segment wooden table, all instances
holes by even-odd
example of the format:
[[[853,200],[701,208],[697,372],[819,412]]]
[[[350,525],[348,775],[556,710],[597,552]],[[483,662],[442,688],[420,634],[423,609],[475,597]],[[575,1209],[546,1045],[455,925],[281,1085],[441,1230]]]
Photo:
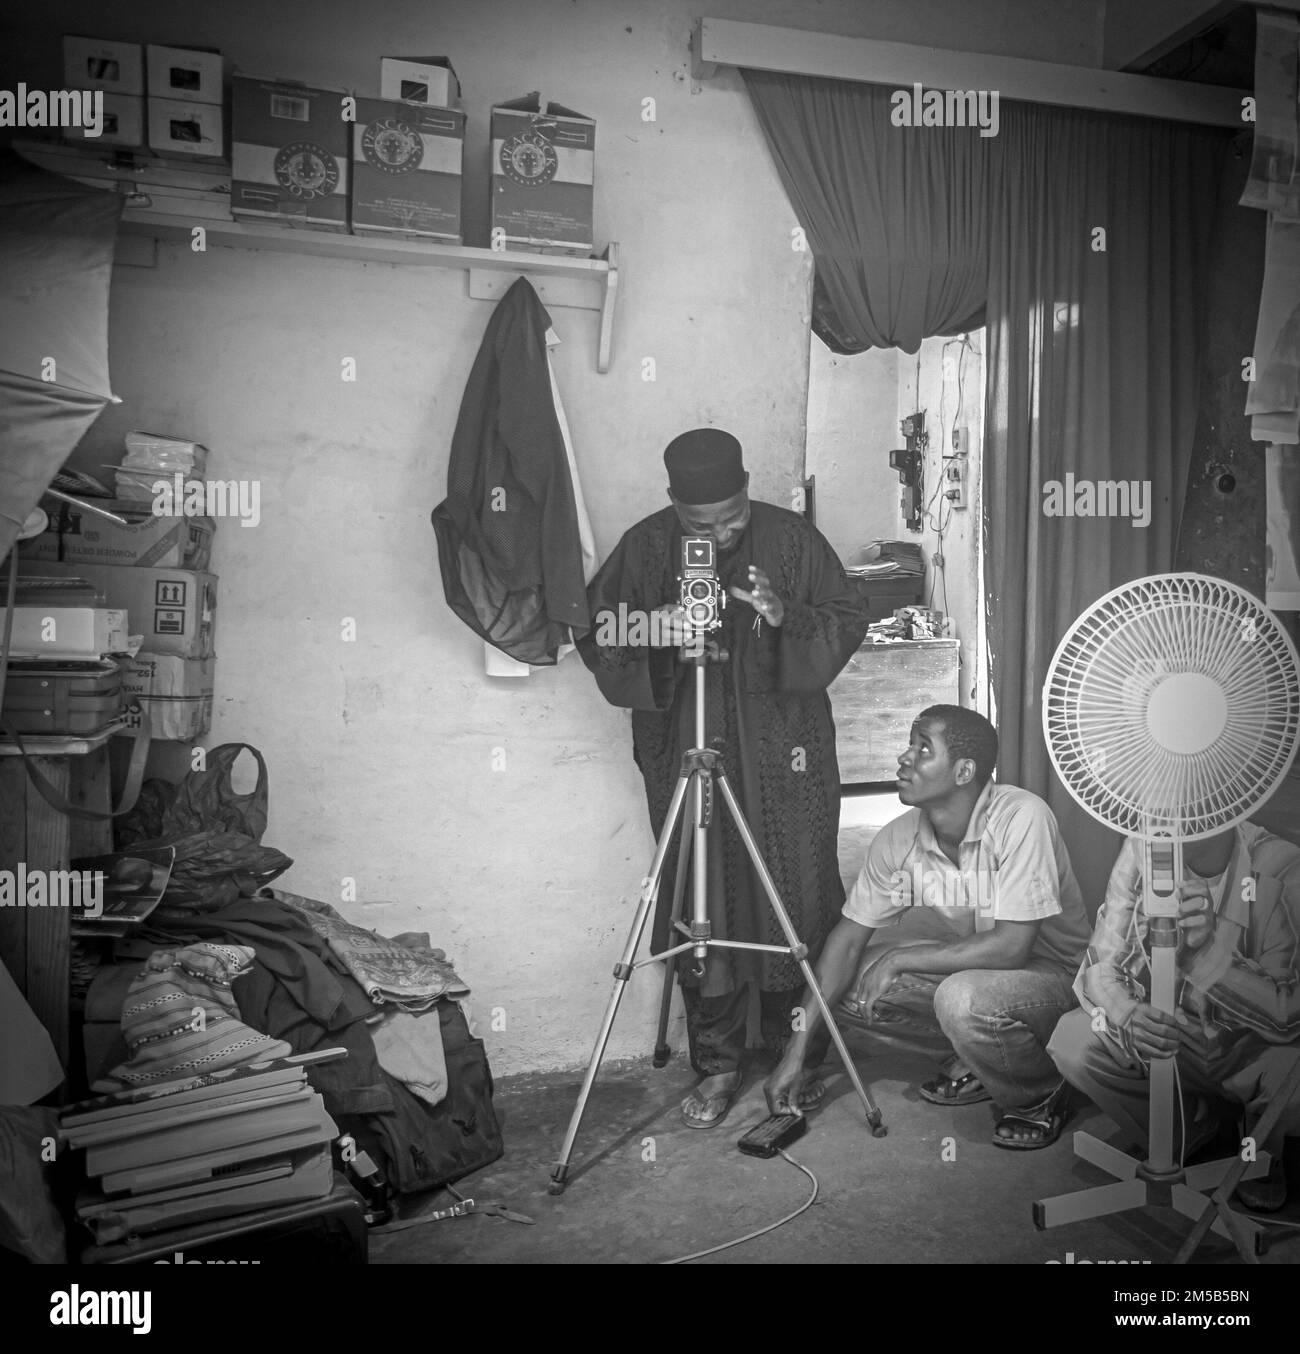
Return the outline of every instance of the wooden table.
[[[920,711],[931,704],[959,704],[960,642],[954,638],[861,645],[828,690],[836,727],[836,746],[842,784],[893,782],[899,757],[908,744],[911,725]]]
[[[71,818],[47,804],[30,782],[16,746],[0,742],[0,870],[17,872],[20,863],[28,870],[67,871],[74,857],[106,853],[113,849],[110,820],[92,822]],[[0,907],[0,958],[49,1033],[65,1072],[69,1065],[69,958],[71,917],[69,907]],[[110,770],[107,743],[114,729],[90,738],[25,737],[24,741],[37,769],[58,793],[74,805],[103,812],[111,808]]]

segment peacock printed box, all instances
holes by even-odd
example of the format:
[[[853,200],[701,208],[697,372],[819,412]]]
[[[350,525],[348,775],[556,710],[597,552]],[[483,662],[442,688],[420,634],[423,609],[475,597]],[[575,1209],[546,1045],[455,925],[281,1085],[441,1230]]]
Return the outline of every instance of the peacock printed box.
[[[236,76],[232,86],[232,162],[231,209],[236,217],[290,222],[339,231],[347,229],[347,216],[351,122],[344,121],[344,93],[288,82]]]
[[[353,128],[351,222],[353,233],[436,239],[456,244],[462,242],[461,195],[465,116],[460,110],[398,101],[357,99],[357,121]]]
[[[505,248],[588,255],[593,252],[594,156],[595,120],[551,102],[543,113],[539,96],[534,93],[493,107],[491,111],[491,225],[494,236],[503,241]]]

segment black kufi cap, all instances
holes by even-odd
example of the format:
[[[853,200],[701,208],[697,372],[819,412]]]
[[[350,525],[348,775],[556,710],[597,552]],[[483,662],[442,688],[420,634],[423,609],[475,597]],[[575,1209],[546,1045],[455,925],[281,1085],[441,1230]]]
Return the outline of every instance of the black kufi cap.
[[[664,452],[664,462],[668,472],[670,490],[679,502],[690,505],[719,503],[734,496],[745,488],[745,474],[740,443],[733,435],[717,428],[700,428],[681,434],[670,443]]]

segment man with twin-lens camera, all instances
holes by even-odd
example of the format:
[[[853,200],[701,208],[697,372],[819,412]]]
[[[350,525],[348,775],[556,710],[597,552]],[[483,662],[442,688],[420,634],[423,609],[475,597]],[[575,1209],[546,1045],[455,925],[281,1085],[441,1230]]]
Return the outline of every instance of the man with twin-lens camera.
[[[867,610],[826,539],[800,514],[749,498],[740,443],[722,429],[702,428],[677,436],[664,452],[671,504],[629,528],[588,588],[593,627],[577,646],[609,703],[632,709],[633,755],[645,781],[652,831],[660,836],[686,751],[696,746],[694,657],[703,654],[707,743],[721,748],[729,780],[797,933],[814,959],[845,901],[837,860],[839,775],[827,688],[866,635]],[[679,964],[692,1065],[701,1080],[681,1104],[686,1125],[704,1130],[721,1123],[742,1086],[750,983],[758,986],[764,1044],[779,1059],[803,983],[790,955],[712,947],[699,974],[690,962]],[[714,938],[780,946],[785,939],[729,814],[713,813],[708,837],[708,916]],[[652,938],[654,953],[668,947],[677,850],[675,841],[663,865]],[[825,1094],[824,1085],[810,1073],[799,1089],[800,1104],[809,1108]]]

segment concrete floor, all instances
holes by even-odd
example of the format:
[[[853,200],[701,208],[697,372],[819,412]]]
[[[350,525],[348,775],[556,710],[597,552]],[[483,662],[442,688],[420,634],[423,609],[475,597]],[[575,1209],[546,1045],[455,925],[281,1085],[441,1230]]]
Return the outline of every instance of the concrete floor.
[[[733,1239],[795,1210],[812,1192],[808,1179],[783,1159],[757,1160],[739,1153],[735,1140],[765,1114],[757,1063],[725,1124],[707,1133],[682,1127],[677,1106],[694,1079],[682,1053],[660,1071],[645,1061],[602,1067],[581,1126],[565,1195],[551,1198],[546,1186],[579,1090],[581,1072],[521,1075],[501,1080],[495,1100],[507,1145],[504,1159],[459,1184],[462,1194],[500,1202],[536,1220],[531,1226],[478,1215],[432,1222],[390,1235],[371,1233],[372,1263],[658,1263]],[[1081,1127],[1110,1139],[1115,1130],[1099,1112],[1086,1104],[1052,1148],[1025,1154],[999,1150],[989,1143],[993,1122],[989,1104],[941,1109],[919,1099],[915,1086],[933,1072],[933,1060],[912,1049],[887,1046],[876,1036],[850,1031],[848,1044],[890,1131],[875,1140],[864,1124],[861,1106],[842,1071],[832,1077],[828,1099],[790,1155],[817,1175],[821,1191],[814,1207],[774,1232],[699,1263],[1019,1263],[1170,1260],[1190,1224],[1167,1210],[1127,1214],[1039,1233],[1031,1223],[1031,1201],[1105,1182],[1100,1172],[1074,1158],[1069,1135]],[[1293,1230],[1279,1234],[1264,1263],[1300,1263],[1300,1200],[1287,1206]],[[1230,1243],[1211,1236],[1197,1258],[1210,1262],[1237,1263]],[[448,1195],[408,1200],[407,1216],[447,1204]]]

